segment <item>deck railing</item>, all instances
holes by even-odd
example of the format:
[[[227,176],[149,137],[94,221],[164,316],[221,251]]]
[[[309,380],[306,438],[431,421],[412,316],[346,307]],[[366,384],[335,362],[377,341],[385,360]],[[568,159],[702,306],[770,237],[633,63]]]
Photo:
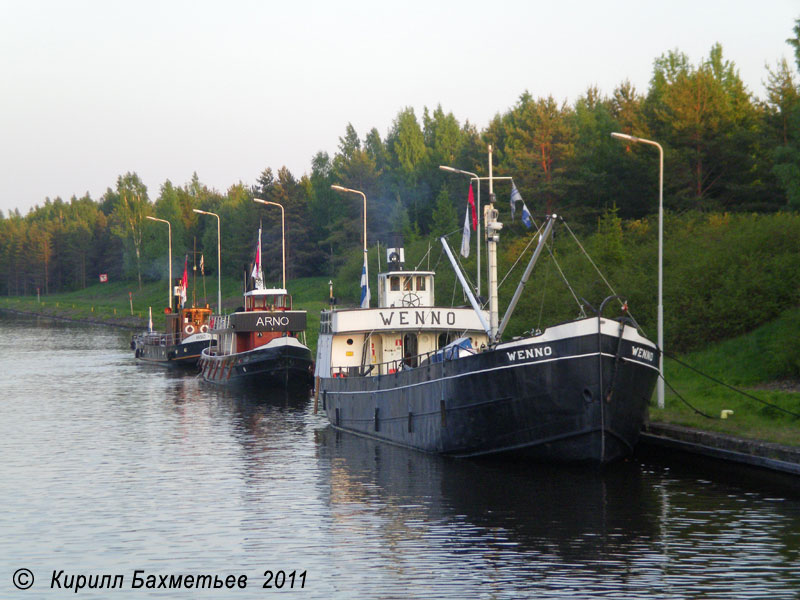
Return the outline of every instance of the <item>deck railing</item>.
[[[330,333],[332,324],[332,310],[323,310],[320,314],[320,333],[323,334]]]
[[[209,328],[212,330],[228,329],[230,325],[230,315],[213,315],[210,317]]]
[[[442,348],[413,356],[380,363],[373,363],[366,365],[331,367],[331,377],[335,378],[342,377],[389,375],[402,371],[455,360],[466,354],[477,354],[474,349],[454,346],[447,348]]]
[[[164,346],[174,345],[180,342],[180,335],[176,334],[170,334],[151,332],[146,332],[138,335],[137,337],[141,340],[142,343],[153,346]]]

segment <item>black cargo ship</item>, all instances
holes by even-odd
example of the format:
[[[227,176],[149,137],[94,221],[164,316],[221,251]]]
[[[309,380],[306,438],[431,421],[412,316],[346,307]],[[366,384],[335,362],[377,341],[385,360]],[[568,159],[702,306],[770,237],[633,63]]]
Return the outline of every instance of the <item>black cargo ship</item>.
[[[605,301],[596,314],[550,327],[537,334],[502,342],[502,334],[558,216],[550,215],[540,230],[538,245],[500,324],[497,303],[496,244],[502,227],[494,203],[484,209],[489,271],[489,311],[485,311],[472,292],[443,238],[443,246],[473,308],[435,307],[433,271],[404,271],[402,247],[387,248],[388,271],[378,274],[378,308],[335,309],[322,312],[316,364],[318,400],[335,428],[424,451],[463,457],[507,454],[545,461],[606,463],[630,454],[638,440],[659,373],[659,354],[657,346],[643,336],[627,311],[627,304],[615,296],[623,310],[618,319],[602,317]]]

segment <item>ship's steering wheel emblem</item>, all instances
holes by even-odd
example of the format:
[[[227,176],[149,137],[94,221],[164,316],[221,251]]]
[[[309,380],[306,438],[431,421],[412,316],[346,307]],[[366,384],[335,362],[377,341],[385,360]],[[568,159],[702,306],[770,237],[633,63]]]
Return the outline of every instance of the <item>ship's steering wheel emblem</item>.
[[[405,294],[402,298],[401,303],[403,307],[416,307],[420,306],[421,302],[420,297],[415,293],[411,292]]]

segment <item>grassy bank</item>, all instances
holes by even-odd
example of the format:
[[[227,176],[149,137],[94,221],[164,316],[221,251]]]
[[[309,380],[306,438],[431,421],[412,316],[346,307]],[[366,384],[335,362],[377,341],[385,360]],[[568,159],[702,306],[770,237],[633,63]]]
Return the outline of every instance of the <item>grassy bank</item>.
[[[38,297],[34,296],[0,297],[0,308],[85,322],[97,322],[139,330],[147,327],[149,309],[152,308],[154,330],[161,330],[164,326],[164,309],[168,301],[166,282],[145,283],[140,291],[134,282],[118,282],[93,285],[83,290]],[[328,292],[327,277],[301,279],[287,282],[287,286],[293,297],[294,306],[308,311],[307,337],[310,347],[315,350],[319,327],[319,311],[327,305]],[[224,312],[230,312],[243,304],[241,280],[223,279],[221,286]],[[209,304],[216,313],[217,283],[206,281],[206,296],[201,284],[193,291],[196,305]],[[189,298],[191,303],[192,290],[190,285]]]
[[[793,309],[783,313],[779,318],[743,336],[711,345],[703,350],[676,358],[697,370],[745,392],[748,396],[736,392],[707,378],[669,358],[665,360],[666,381],[674,388],[674,392],[667,387],[665,395],[665,410],[651,408],[650,420],[692,427],[800,447],[800,419],[785,412],[800,414],[800,345],[796,342],[800,334],[800,309]],[[720,418],[722,410],[734,411],[725,419]],[[714,418],[709,418],[697,413],[696,409]],[[688,401],[689,407],[678,395]]]
[[[163,299],[156,299],[156,284],[146,284],[141,291],[129,282],[98,284],[82,290],[52,295],[0,297],[0,308],[79,321],[98,322],[107,323],[134,329],[140,329],[147,326],[148,314],[148,307],[153,306],[155,320],[164,303]],[[165,290],[161,295],[166,297]],[[163,314],[160,321],[163,325]],[[159,291],[163,286],[158,286]]]

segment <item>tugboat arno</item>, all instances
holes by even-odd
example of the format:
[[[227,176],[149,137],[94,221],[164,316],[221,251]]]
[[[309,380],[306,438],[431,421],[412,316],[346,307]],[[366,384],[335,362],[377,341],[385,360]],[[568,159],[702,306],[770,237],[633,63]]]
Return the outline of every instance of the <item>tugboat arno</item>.
[[[202,376],[208,382],[225,385],[248,385],[257,386],[310,387],[313,373],[313,363],[310,350],[298,337],[305,336],[306,322],[306,311],[292,310],[292,299],[285,287],[269,289],[264,286],[261,268],[261,229],[259,239],[255,265],[252,275],[254,288],[244,293],[244,307],[229,315],[215,316],[211,318],[211,333],[217,340],[217,348],[208,348],[203,351],[199,364]]]
[[[462,275],[444,239],[443,244],[473,309],[434,306],[434,272],[404,270],[402,248],[389,248],[389,268],[378,276],[379,308],[333,309],[322,312],[316,366],[318,393],[327,416],[335,428],[429,452],[465,457],[504,454],[545,461],[605,463],[630,454],[639,437],[658,374],[659,353],[654,343],[643,337],[627,315],[617,319],[594,316],[556,325],[529,336],[502,342],[503,331],[557,217],[553,214],[543,226],[538,245],[501,323],[497,307],[496,245],[502,225],[493,202],[483,211],[488,245],[490,299],[488,313],[481,308]]]

